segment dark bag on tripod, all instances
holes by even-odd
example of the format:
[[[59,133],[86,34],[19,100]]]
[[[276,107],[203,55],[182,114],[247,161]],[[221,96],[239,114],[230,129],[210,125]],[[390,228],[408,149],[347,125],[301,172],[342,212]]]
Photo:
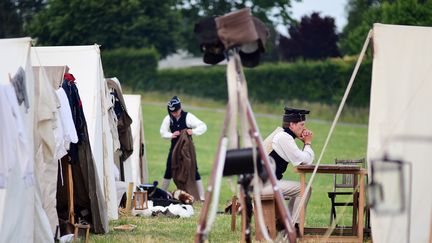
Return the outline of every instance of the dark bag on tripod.
[[[224,60],[225,58],[224,52],[225,48],[223,44],[219,38],[216,27],[215,17],[208,17],[195,24],[194,31],[199,41],[200,49],[203,53],[203,59],[204,63],[210,64],[214,65]]]
[[[238,46],[258,40],[258,34],[255,28],[252,18],[251,12],[249,8],[244,8],[237,11],[232,12],[215,18],[216,23],[217,33],[220,39],[224,45],[226,49],[228,49],[234,46]]]
[[[223,170],[223,176],[228,176],[246,174],[254,174],[254,153],[252,148],[243,148],[239,149],[235,149],[227,150],[226,155],[225,162]],[[263,167],[260,154],[258,150],[255,153],[256,158],[255,159],[257,165],[258,175],[264,183],[268,178],[267,174]]]
[[[258,40],[252,43],[247,44],[243,44],[240,48],[239,53],[241,61],[243,66],[248,67],[253,67],[257,66],[260,62],[260,58],[261,54],[265,52],[265,45],[267,40],[269,36],[269,30],[262,21],[255,17],[252,17],[253,22],[259,38]]]
[[[261,54],[265,52],[265,45],[266,41],[269,36],[269,30],[262,21],[257,18],[252,16],[249,8],[244,8],[239,10],[222,16],[208,17],[202,20],[195,25],[194,31],[199,41],[200,49],[203,53],[203,59],[204,63],[215,65],[225,59],[224,51],[235,46],[239,47],[239,53],[243,66],[248,67],[254,67],[259,64]]]

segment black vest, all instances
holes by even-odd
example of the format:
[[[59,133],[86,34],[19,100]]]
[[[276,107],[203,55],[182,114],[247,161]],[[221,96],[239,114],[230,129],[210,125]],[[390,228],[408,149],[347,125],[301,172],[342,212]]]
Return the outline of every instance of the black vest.
[[[180,117],[178,120],[172,116],[170,114],[170,130],[173,134],[176,131],[180,131],[184,129],[188,129],[187,125],[186,124],[186,120],[187,112],[186,112],[182,110],[181,113]],[[177,138],[171,139],[171,149],[173,149],[178,139],[178,136]]]
[[[282,179],[283,175],[283,174],[286,170],[289,162],[285,160],[274,150],[272,150],[272,152],[268,155],[270,156],[275,160],[276,168],[275,173],[276,177],[278,180]],[[285,132],[292,136],[295,140],[296,136],[290,129],[287,128],[283,130]]]

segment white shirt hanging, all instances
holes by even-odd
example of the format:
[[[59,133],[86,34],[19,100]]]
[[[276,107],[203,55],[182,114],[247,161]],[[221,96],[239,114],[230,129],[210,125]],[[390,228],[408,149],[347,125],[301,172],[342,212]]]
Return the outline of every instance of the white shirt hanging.
[[[60,102],[60,114],[61,122],[63,127],[65,143],[67,144],[66,149],[69,149],[69,143],[76,143],[78,142],[78,138],[74,122],[73,121],[71,109],[69,103],[69,101],[65,92],[63,88],[59,88],[56,92]]]

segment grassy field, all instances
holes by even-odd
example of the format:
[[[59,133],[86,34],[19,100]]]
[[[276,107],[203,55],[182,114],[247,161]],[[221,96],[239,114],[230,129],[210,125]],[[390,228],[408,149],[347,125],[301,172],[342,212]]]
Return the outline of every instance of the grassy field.
[[[92,235],[90,242],[192,242],[194,237],[202,204],[194,204],[195,215],[188,219],[176,219],[161,217],[152,218],[136,217],[122,217],[118,220],[110,222],[110,227],[125,224],[135,224],[139,227],[132,232],[115,232],[111,230],[107,235]],[[197,154],[198,168],[206,186],[210,175],[217,144],[222,126],[224,113],[224,104],[215,102],[182,97],[184,109],[193,113],[207,124],[208,130],[205,134],[194,138]],[[166,158],[169,147],[169,141],[160,138],[159,129],[161,122],[166,113],[166,105],[165,100],[169,100],[171,94],[166,94],[162,101],[158,95],[153,98],[151,94],[144,96],[142,103],[148,165],[150,177],[149,182],[156,180],[161,181],[165,168]],[[324,155],[322,163],[333,163],[335,158],[362,158],[366,156],[367,125],[345,123],[337,126],[329,145]],[[327,191],[331,191],[333,179],[331,175],[317,175],[313,184],[313,193],[308,206],[306,222],[306,226],[325,226],[329,224],[330,201],[327,196]],[[210,242],[238,242],[240,238],[240,231],[230,232],[230,215],[219,215],[209,236]],[[307,121],[307,127],[314,132],[313,148],[317,160],[331,125],[329,121],[315,120]],[[276,126],[280,126],[283,106],[282,104],[279,111],[264,115],[258,114],[256,116],[262,137],[266,137]],[[220,196],[219,211],[223,211],[224,205],[233,195],[228,179],[224,178]],[[292,172],[291,164],[283,177],[292,180],[299,180],[299,176]],[[345,216],[340,224],[350,224],[350,212],[346,212]],[[176,187],[172,181],[169,189],[172,190]],[[240,221],[238,216],[238,226]]]

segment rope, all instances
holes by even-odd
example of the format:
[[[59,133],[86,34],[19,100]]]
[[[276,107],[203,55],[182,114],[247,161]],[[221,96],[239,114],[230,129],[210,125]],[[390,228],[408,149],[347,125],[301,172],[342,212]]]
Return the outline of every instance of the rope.
[[[299,216],[301,209],[305,203],[306,195],[308,195],[311,185],[315,177],[318,167],[320,164],[324,153],[326,149],[335,127],[343,108],[356,76],[361,63],[363,59],[369,43],[370,39],[372,35],[372,30],[370,30],[367,36],[363,46],[362,50],[358,59],[354,70],[352,74],[348,85],[346,89],[343,97],[329,132],[326,139],[318,160],[316,164],[313,172],[307,186],[305,190],[304,196],[302,197],[298,207],[293,217],[293,222],[296,222]]]

